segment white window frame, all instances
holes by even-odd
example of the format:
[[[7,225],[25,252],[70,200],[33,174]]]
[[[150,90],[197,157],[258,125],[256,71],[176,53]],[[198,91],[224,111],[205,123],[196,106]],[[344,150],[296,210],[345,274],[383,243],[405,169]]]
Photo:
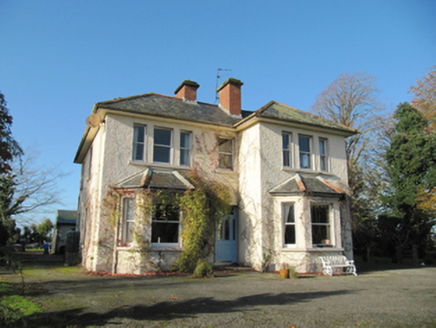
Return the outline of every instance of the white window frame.
[[[299,166],[301,169],[305,169],[309,170],[313,169],[313,143],[312,145],[313,137],[311,136],[306,135],[302,134],[299,134],[298,136],[299,152]],[[300,138],[307,138],[309,141],[309,152],[305,151],[302,151],[301,147]],[[302,159],[302,155],[307,155],[308,157],[308,167],[302,167],[301,165]]]
[[[151,225],[151,239],[150,239],[152,247],[180,247],[181,245],[182,222],[183,218],[183,214],[181,209],[180,208],[178,212],[179,214],[179,220],[177,221],[172,220],[170,221],[155,220],[155,213],[151,214],[152,218],[151,219],[152,224]],[[175,224],[173,223],[178,223],[178,238],[177,242],[153,242],[153,223],[159,223],[161,224],[166,223]]]
[[[328,139],[326,138],[321,138],[320,136],[319,141],[319,167],[320,171],[327,172],[329,171],[329,165],[328,146]],[[321,148],[322,150],[321,143],[325,144],[324,145],[324,154],[321,153]],[[324,169],[323,166],[323,162],[324,164]]]
[[[333,242],[334,241],[333,236],[332,228],[333,224],[332,215],[333,208],[332,204],[326,203],[321,203],[315,202],[317,203],[311,203],[310,206],[310,210],[311,232],[311,240],[312,246],[313,248],[334,247]],[[324,223],[325,222],[313,222],[312,209],[315,206],[323,206],[327,207],[327,216],[328,222]],[[326,228],[327,235],[325,240],[327,241],[326,243],[316,244],[314,244],[313,227],[314,226],[325,226]]]
[[[133,232],[131,234],[131,240],[129,240],[129,237],[128,232],[129,228],[134,231],[135,219],[135,199],[131,197],[124,197],[121,199],[122,213],[122,218],[121,235],[120,242],[121,246],[128,246],[132,245],[134,237]],[[129,211],[129,210],[128,206],[133,206],[133,218],[128,217]]]
[[[134,124],[133,128],[133,132],[132,153],[132,161],[135,161],[142,162],[146,160],[146,152],[147,132],[147,126],[142,124]],[[136,140],[136,133],[135,135],[136,128],[143,128],[144,130],[143,138],[143,142]],[[141,159],[136,158],[137,152],[136,154],[137,146],[139,146],[142,145],[142,147],[143,155]]]
[[[297,233],[296,228],[297,230],[295,217],[296,219],[295,212],[295,203],[293,202],[282,202],[281,205],[283,228],[283,235],[282,233],[283,239],[283,248],[294,248],[296,247],[297,239]],[[286,228],[289,226],[293,226],[294,230],[294,234],[295,242],[293,243],[286,243],[285,234],[286,236]],[[286,212],[287,207],[290,209],[288,210],[293,212],[293,214],[294,222],[287,222],[288,212]]]
[[[173,129],[169,128],[161,127],[154,127],[153,134],[153,163],[166,164],[170,164],[172,163],[173,145],[173,137],[174,133]],[[170,143],[169,145],[165,144],[160,144],[156,143],[156,141],[155,134],[156,130],[163,130],[168,131],[171,133],[170,138]],[[164,161],[157,161],[155,158],[155,149],[156,147],[167,148],[169,151],[169,157],[168,162]]]
[[[191,166],[192,158],[192,135],[193,135],[191,131],[187,131],[181,130],[180,133],[180,139],[179,158],[179,162],[180,166],[185,166],[189,167]],[[189,135],[189,143],[187,146],[189,147],[182,147],[182,143],[183,137],[182,139],[182,134],[186,134]],[[182,153],[183,151],[187,151],[188,152],[188,156],[187,157],[188,163],[182,163]]]
[[[233,171],[234,169],[234,138],[231,138],[219,137],[218,142],[218,157],[219,155],[218,163],[218,169],[223,170]],[[222,152],[219,147],[220,145],[220,141],[222,140],[226,140],[231,142],[232,148],[231,152]],[[221,155],[229,156],[230,154],[231,158],[231,166],[230,168],[221,166]]]
[[[282,160],[283,167],[288,168],[292,168],[293,166],[292,141],[292,133],[286,131],[282,131],[282,154],[283,162]],[[284,147],[284,141],[285,137],[287,138],[288,145],[288,149]],[[286,160],[288,163],[288,165],[286,165]]]

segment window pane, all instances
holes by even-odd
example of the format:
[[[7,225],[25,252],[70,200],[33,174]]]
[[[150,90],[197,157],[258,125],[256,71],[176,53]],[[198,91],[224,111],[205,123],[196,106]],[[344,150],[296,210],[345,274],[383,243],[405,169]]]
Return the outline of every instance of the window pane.
[[[190,166],[190,155],[189,150],[183,149],[181,149],[180,154],[180,165]]]
[[[324,155],[326,154],[325,149],[325,145],[326,141],[322,139],[319,140],[320,155]]]
[[[294,244],[296,243],[295,232],[295,225],[286,225],[285,228],[285,234],[284,238],[285,240],[285,244]]]
[[[144,152],[144,148],[143,144],[136,144],[134,145],[133,154],[133,160],[143,160]]]
[[[283,133],[282,135],[282,139],[283,149],[285,150],[289,149],[289,135],[287,133]]]
[[[310,168],[310,155],[308,154],[304,154],[300,153],[300,167],[303,168]]]
[[[312,239],[313,245],[327,244],[331,243],[326,241],[330,239],[329,237],[329,233],[330,227],[327,225],[312,225]]]
[[[191,133],[181,132],[180,143],[180,147],[183,148],[190,148],[191,143],[190,139]]]
[[[134,141],[137,142],[143,143],[144,142],[145,128],[144,126],[135,125],[134,128]]]
[[[171,130],[161,129],[157,129],[157,127],[154,131],[154,144],[163,145],[165,145],[169,147],[171,146]]]
[[[286,207],[285,207],[287,211],[286,220],[285,222],[288,223],[295,223],[294,213],[294,209],[293,205],[286,205]]]
[[[179,223],[156,222],[152,222],[152,243],[178,243],[179,227]]]
[[[153,161],[156,162],[169,163],[170,161],[170,148],[158,146],[155,145],[154,148]]]
[[[301,151],[310,153],[310,137],[300,136],[299,137],[299,143],[300,153]]]
[[[329,206],[327,205],[312,205],[311,209],[311,213],[312,223],[329,223],[329,215],[328,217]]]
[[[325,156],[321,156],[320,159],[320,169],[323,171],[327,171],[326,158]]]
[[[225,155],[221,154],[219,160],[219,168],[232,169],[232,155]]]
[[[123,235],[122,239],[124,243],[131,243],[133,240],[134,217],[135,214],[134,199],[130,198],[124,198],[123,201]]]
[[[135,125],[134,128],[133,142],[133,146],[132,159],[135,160],[140,160],[140,161],[144,160],[144,155],[145,135],[145,126],[137,125]]]
[[[221,152],[232,153],[233,149],[232,148],[232,140],[230,139],[219,139],[219,152]]]

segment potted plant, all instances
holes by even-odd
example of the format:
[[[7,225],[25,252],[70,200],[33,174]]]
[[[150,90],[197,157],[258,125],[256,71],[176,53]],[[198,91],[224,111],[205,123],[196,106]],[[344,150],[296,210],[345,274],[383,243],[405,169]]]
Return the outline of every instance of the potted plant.
[[[289,265],[286,263],[282,263],[282,267],[280,269],[280,278],[284,279],[289,278]]]

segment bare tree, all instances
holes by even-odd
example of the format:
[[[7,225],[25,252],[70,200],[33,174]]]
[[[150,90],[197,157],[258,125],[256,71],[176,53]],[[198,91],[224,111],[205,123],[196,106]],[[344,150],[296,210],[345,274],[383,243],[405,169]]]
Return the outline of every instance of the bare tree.
[[[57,182],[67,174],[61,172],[58,167],[39,167],[35,165],[35,160],[36,156],[35,151],[30,150],[26,150],[24,155],[18,160],[14,162],[13,167],[15,175],[15,184],[16,182],[15,197],[18,199],[24,199],[20,206],[19,210],[16,214],[21,221],[31,221],[30,214],[34,217],[36,213],[43,213],[52,209],[52,206],[61,202],[59,197],[60,191]]]
[[[342,74],[335,80],[318,96],[316,101],[312,108],[312,111],[325,118],[348,127],[356,129],[359,133],[347,139],[346,147],[349,177],[349,185],[352,191],[354,197],[363,186],[362,165],[363,160],[368,143],[371,138],[371,132],[374,131],[374,122],[376,122],[376,116],[380,113],[382,108],[379,103],[377,96],[378,91],[375,85],[375,77],[362,73],[356,73],[352,74]]]

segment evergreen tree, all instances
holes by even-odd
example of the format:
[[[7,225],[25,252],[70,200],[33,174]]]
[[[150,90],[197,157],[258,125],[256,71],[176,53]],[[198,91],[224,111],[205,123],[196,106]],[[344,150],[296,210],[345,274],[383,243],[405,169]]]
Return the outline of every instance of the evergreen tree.
[[[382,199],[385,206],[388,210],[387,216],[398,221],[392,232],[396,246],[398,260],[401,261],[402,252],[406,246],[412,246],[414,261],[417,262],[417,247],[427,240],[431,227],[434,223],[434,219],[430,213],[419,208],[418,194],[420,190],[430,189],[436,185],[436,136],[424,133],[428,123],[420,112],[407,103],[403,103],[398,106],[394,116],[396,122],[395,131],[392,136],[391,143],[386,153],[387,168],[391,183],[391,192]]]
[[[15,228],[15,221],[10,218],[19,211],[20,206],[25,199],[21,197],[14,201],[14,195],[16,184],[15,177],[11,172],[11,163],[14,158],[22,154],[22,150],[12,136],[11,130],[12,118],[6,105],[5,97],[0,91],[0,245],[6,245]]]

